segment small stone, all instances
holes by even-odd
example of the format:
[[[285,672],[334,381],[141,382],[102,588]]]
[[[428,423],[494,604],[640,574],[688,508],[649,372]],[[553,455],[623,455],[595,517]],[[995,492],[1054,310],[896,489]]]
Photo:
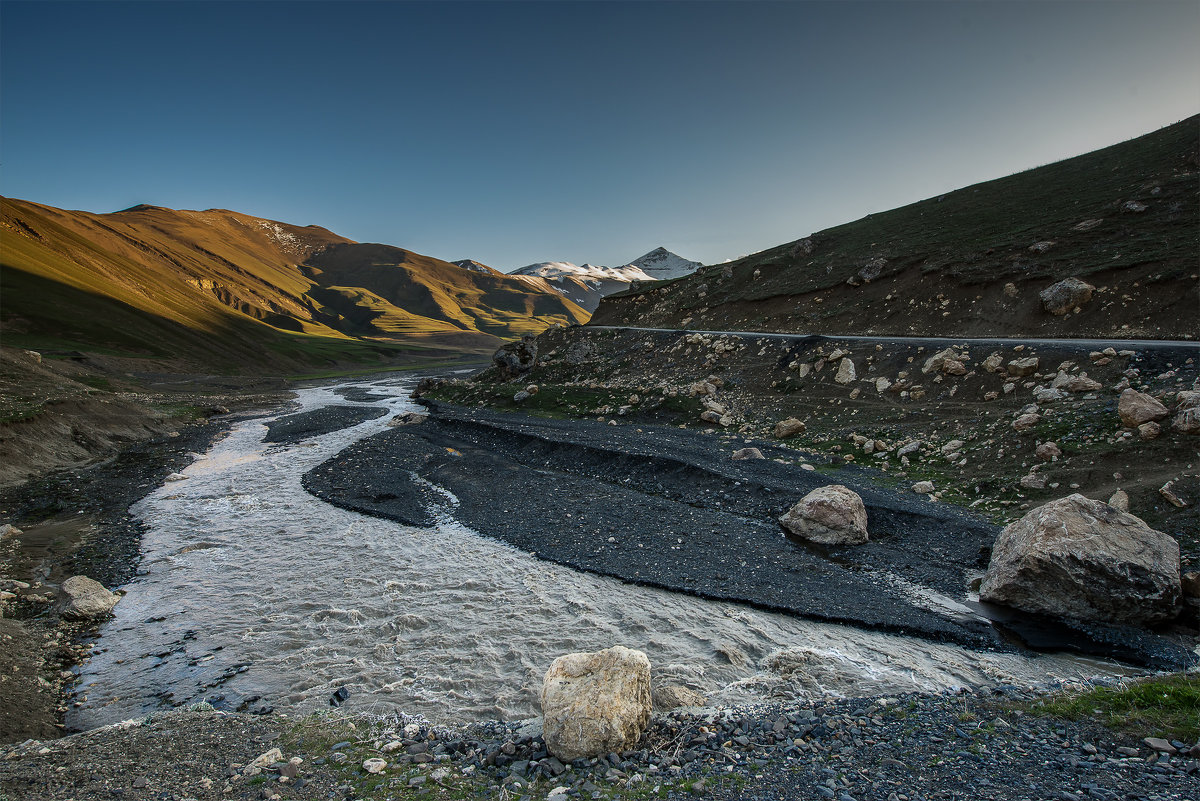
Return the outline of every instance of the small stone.
[[[1036,447],[1035,451],[1035,455],[1039,458],[1045,461],[1055,461],[1062,456],[1061,450],[1057,444],[1053,442],[1043,442]]]
[[[1129,495],[1122,490],[1118,489],[1108,500],[1108,505],[1121,511],[1125,512],[1129,512]]]
[[[750,447],[737,450],[732,454],[732,460],[764,459],[762,452],[758,448]]]
[[[1151,421],[1142,424],[1137,427],[1138,435],[1141,440],[1152,440],[1158,438],[1161,433],[1161,426],[1156,422]]]
[[[792,437],[805,431],[806,427],[805,423],[795,418],[787,418],[776,423],[774,430],[774,436],[780,439],[784,439]]]
[[[912,492],[920,494],[928,494],[934,492],[935,488],[933,482],[927,481],[920,481],[913,484],[911,488]]]
[[[1161,738],[1151,737],[1146,737],[1141,741],[1148,747],[1157,752],[1173,755],[1177,753],[1177,749],[1166,740]]]
[[[378,774],[384,771],[387,766],[387,762],[380,758],[373,758],[365,760],[362,764],[362,768],[368,773],[373,774]]]

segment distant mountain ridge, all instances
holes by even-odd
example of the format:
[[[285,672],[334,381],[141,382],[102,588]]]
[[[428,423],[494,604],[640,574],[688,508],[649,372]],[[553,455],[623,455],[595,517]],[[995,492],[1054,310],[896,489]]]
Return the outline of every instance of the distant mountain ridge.
[[[614,267],[589,264],[577,265],[570,262],[540,262],[519,268],[509,274],[542,278],[567,297],[589,311],[595,310],[603,297],[626,290],[638,282],[648,282],[678,278],[691,273],[700,267],[700,263],[686,260],[661,246],[627,264]]]
[[[583,323],[589,315],[550,285],[493,271],[469,269],[389,245],[356,243],[318,226],[297,226],[225,210],[190,211],[143,205],[108,214],[69,211],[21,200],[0,198],[0,225],[4,230],[4,248],[0,255],[1,323],[6,346],[78,350],[102,348],[123,354],[185,360],[214,369],[236,370],[249,365],[330,363],[381,359],[401,353],[489,352],[502,341],[558,324]]]

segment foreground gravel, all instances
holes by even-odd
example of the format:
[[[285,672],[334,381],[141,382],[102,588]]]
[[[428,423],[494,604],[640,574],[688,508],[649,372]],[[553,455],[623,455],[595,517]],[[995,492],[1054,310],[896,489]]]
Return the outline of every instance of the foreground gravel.
[[[10,799],[231,799],[547,798],[614,798],[815,799],[903,801],[926,799],[1149,799],[1194,799],[1200,796],[1200,745],[1175,741],[1162,753],[1132,735],[1118,735],[1093,723],[1034,718],[1017,708],[1037,694],[1003,686],[978,692],[898,696],[726,710],[680,710],[656,716],[636,750],[565,764],[548,755],[535,724],[493,723],[454,730],[401,716],[381,719],[327,717],[293,720],[280,716],[244,716],[205,711],[175,712],[49,742],[30,741],[0,752],[0,791]]]

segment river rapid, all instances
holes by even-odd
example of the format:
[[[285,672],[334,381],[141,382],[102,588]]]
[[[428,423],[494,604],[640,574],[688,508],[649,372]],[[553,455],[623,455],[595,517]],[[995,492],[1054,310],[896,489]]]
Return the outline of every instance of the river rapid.
[[[68,726],[86,729],[206,700],[219,708],[299,714],[328,709],[335,690],[348,690],[345,710],[420,715],[438,723],[535,717],[541,679],[554,657],[621,644],[648,653],[655,683],[685,685],[705,695],[714,706],[830,695],[870,695],[1006,683],[1024,685],[1129,672],[1120,664],[1065,656],[983,652],[781,615],[594,576],[539,560],[443,517],[433,528],[416,528],[339,509],[312,497],[300,486],[303,474],[361,438],[381,432],[394,415],[419,409],[409,398],[415,376],[303,388],[297,392],[298,412],[345,404],[363,390],[384,398],[360,404],[388,408],[380,418],[294,444],[265,444],[267,417],[242,421],[184,470],[185,480],[169,481],[132,508],[146,527],[141,567],[82,667]]]

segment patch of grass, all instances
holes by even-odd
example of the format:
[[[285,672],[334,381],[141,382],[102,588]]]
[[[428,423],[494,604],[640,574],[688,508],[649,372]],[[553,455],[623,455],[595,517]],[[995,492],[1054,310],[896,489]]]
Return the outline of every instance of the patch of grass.
[[[1026,705],[1025,712],[1038,717],[1054,717],[1076,720],[1091,718],[1114,730],[1140,737],[1155,736],[1189,742],[1200,740],[1200,674],[1177,674],[1170,676],[1136,681],[1119,688],[1097,688],[1081,693],[1064,693]]]

